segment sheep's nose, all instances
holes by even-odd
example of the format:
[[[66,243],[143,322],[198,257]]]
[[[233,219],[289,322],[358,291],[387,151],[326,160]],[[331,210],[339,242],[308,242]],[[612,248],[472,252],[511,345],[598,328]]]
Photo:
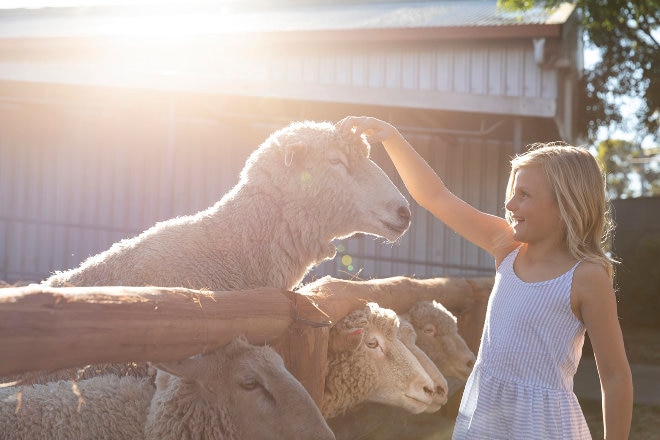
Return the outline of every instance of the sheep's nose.
[[[397,212],[398,216],[402,221],[409,222],[411,217],[411,213],[409,208],[405,206],[402,206],[398,208]]]
[[[448,394],[448,388],[441,385],[438,385],[435,390],[435,393],[441,398],[446,398]]]

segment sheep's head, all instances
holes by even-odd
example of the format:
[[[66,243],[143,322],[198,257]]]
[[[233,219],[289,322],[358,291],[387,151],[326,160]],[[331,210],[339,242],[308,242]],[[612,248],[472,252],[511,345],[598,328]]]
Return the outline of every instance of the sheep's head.
[[[315,403],[301,384],[285,368],[282,358],[271,347],[250,345],[244,338],[236,338],[224,348],[210,354],[200,355],[178,362],[159,364],[158,368],[180,379],[180,384],[187,389],[171,398],[182,399],[190,395],[195,405],[205,406],[203,417],[217,417],[216,423],[209,423],[208,429],[235,431],[235,438],[264,439],[278,438],[333,439],[333,435]],[[160,385],[171,386],[172,376],[161,378],[159,373]],[[229,438],[215,433],[206,438]]]
[[[447,377],[453,377],[465,381],[471,372],[475,361],[474,355],[458,332],[456,317],[441,304],[435,301],[419,301],[409,311],[407,316],[417,333],[417,344],[436,364],[442,373]]]
[[[364,401],[372,401],[401,407],[413,413],[425,411],[433,402],[434,384],[417,359],[398,337],[399,321],[395,311],[379,307],[376,303],[369,303],[365,308],[353,311],[335,325],[331,330],[328,356],[330,360],[328,374],[326,378],[326,394],[323,410],[324,417],[330,418]]]
[[[398,337],[409,350],[413,353],[434,383],[433,403],[429,406],[425,412],[433,413],[440,409],[448,400],[448,384],[446,379],[437,366],[420,347],[416,344],[417,336],[415,329],[409,321],[400,317],[400,323]]]
[[[359,232],[383,237],[390,241],[396,241],[408,229],[410,222],[409,204],[387,175],[369,157],[370,147],[363,137],[352,134],[343,138],[331,123],[306,121],[294,123],[272,134],[250,158],[242,174],[242,180],[261,180],[260,185],[276,186],[282,193],[285,215],[303,219],[311,226],[320,231],[328,241],[349,236]],[[266,162],[262,168],[258,165],[262,160]]]

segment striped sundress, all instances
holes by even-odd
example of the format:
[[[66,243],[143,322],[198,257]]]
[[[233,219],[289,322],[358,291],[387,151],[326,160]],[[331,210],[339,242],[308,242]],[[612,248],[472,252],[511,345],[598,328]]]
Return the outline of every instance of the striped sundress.
[[[552,280],[530,283],[520,280],[513,270],[513,263],[520,248],[516,248],[499,265],[487,309],[481,344],[473,371],[466,384],[453,434],[453,440],[521,440],[560,439],[573,440],[592,439],[573,389],[573,379],[580,359],[585,333],[584,325],[573,314],[570,304],[570,296],[573,274],[579,262],[564,274]]]

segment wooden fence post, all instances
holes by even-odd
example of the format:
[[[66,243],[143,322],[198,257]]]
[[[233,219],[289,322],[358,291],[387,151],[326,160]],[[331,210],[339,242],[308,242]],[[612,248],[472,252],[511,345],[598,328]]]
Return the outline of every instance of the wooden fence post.
[[[471,285],[474,302],[468,311],[458,317],[458,324],[459,332],[466,342],[469,348],[476,354],[479,350],[487,306],[494,281],[494,277],[483,277],[479,278],[474,278],[465,280]]]

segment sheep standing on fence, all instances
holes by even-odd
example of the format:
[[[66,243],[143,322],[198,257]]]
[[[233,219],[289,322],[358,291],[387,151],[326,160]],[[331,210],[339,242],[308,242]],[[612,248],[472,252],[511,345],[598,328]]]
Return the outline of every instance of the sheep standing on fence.
[[[223,349],[179,362],[161,364],[156,380],[156,390],[149,379],[104,375],[76,382],[62,381],[53,383],[0,389],[0,438],[7,440],[29,439],[134,440],[138,439],[159,440],[194,438],[213,440],[264,440],[279,439],[328,440],[335,438],[313,400],[298,381],[287,371],[280,356],[272,348],[249,345],[243,338],[237,338]]]
[[[378,402],[401,407],[412,413],[419,413],[424,411],[432,404],[435,391],[435,385],[420,363],[399,338],[399,319],[393,310],[381,308],[377,303],[369,303],[362,309],[354,310],[332,327],[328,347],[328,369],[322,409],[323,416],[328,419],[344,413],[351,408],[363,402]]]
[[[336,250],[331,241],[360,232],[380,236],[394,242],[406,231],[410,223],[409,204],[388,177],[369,157],[370,147],[364,139],[357,136],[341,137],[333,124],[307,121],[294,123],[272,134],[248,159],[237,184],[216,204],[196,214],[160,222],[136,237],[120,241],[104,252],[89,258],[77,268],[51,275],[44,283],[54,286],[148,285],[216,290],[240,290],[269,286],[291,290],[297,285],[312,266],[335,255]],[[112,367],[99,366],[88,371],[118,371]],[[118,372],[124,374],[125,367]]]
[[[394,242],[408,229],[410,222],[409,204],[389,178],[369,157],[370,148],[364,139],[354,135],[342,138],[332,123],[296,122],[272,134],[248,159],[236,186],[214,205],[196,214],[161,222],[134,238],[120,241],[104,252],[89,258],[77,268],[52,275],[44,282],[53,286],[127,285],[134,286],[148,285],[216,290],[238,290],[269,286],[291,290],[299,283],[312,266],[335,256],[336,250],[331,241],[359,232],[380,236]]]

